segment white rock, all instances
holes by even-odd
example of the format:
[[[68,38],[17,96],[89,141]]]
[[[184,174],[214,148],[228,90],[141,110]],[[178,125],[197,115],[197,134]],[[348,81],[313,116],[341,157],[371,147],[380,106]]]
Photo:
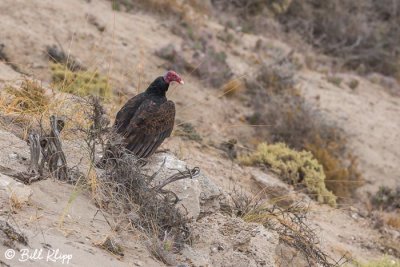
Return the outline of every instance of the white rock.
[[[189,218],[193,218],[195,220],[206,214],[210,214],[220,209],[219,202],[219,198],[222,194],[222,190],[218,187],[210,180],[206,176],[202,174],[200,169],[200,174],[192,179],[185,179],[174,182],[165,187],[176,194],[180,198],[179,207],[184,211],[182,212],[187,213]],[[165,179],[179,172],[185,171],[189,168],[186,163],[167,153],[160,153],[153,156],[151,161],[144,167],[145,171],[150,175],[158,171],[165,160],[165,164],[155,179],[156,184],[161,182]]]
[[[7,156],[11,159],[15,159],[13,160],[18,159],[18,157],[19,157],[17,153],[13,152],[11,153]]]
[[[25,203],[29,201],[32,194],[33,193],[31,188],[30,187],[23,184],[6,175],[0,173],[0,192],[8,195],[8,197],[12,197],[20,203]]]

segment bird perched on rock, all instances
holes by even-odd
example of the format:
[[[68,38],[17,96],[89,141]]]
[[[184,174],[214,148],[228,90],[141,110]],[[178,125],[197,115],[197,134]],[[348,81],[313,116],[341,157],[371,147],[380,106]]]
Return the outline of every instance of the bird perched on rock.
[[[137,95],[129,100],[121,109],[117,114],[114,126],[117,133],[123,137],[126,148],[139,158],[146,158],[152,155],[167,137],[169,137],[173,129],[175,117],[175,107],[174,103],[166,98],[166,93],[172,81],[183,85],[184,83],[180,76],[174,71],[169,71],[163,76],[157,77],[144,92]]]

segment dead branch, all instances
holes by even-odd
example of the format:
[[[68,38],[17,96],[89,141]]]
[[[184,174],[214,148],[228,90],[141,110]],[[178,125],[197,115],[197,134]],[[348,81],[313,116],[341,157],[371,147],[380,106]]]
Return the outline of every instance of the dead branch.
[[[181,171],[179,171],[179,173],[173,175],[166,179],[161,183],[158,185],[153,187],[153,190],[157,192],[159,192],[163,189],[162,188],[171,183],[176,181],[188,178],[192,178],[191,179],[196,176],[200,173],[200,169],[197,167],[196,167],[191,170]]]
[[[64,153],[62,149],[62,146],[60,138],[60,133],[64,126],[64,121],[60,118],[56,118],[53,114],[50,118],[51,131],[50,135],[47,140],[49,144],[48,148],[49,150],[47,154],[49,157],[49,169],[52,174],[57,178],[61,180],[67,180],[68,176],[67,161]]]
[[[30,153],[31,157],[30,161],[30,165],[27,172],[23,172],[11,175],[25,184],[29,184],[36,181],[43,179],[46,167],[47,166],[50,173],[56,178],[64,181],[68,179],[68,171],[66,158],[62,148],[60,133],[65,126],[64,120],[53,115],[50,118],[50,125],[51,127],[50,134],[45,134],[41,135],[33,131],[29,136],[28,144],[30,148]]]
[[[28,173],[35,175],[39,174],[39,162],[41,149],[40,142],[40,138],[38,134],[36,133],[31,133],[29,136],[28,145],[29,143],[30,149],[31,158],[30,165],[28,171]]]

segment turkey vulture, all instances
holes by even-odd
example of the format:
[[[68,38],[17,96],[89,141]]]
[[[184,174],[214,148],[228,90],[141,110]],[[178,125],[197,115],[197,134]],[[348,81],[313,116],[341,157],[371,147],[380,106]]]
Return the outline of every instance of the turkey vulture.
[[[173,129],[175,117],[175,107],[174,103],[166,98],[166,93],[171,82],[184,83],[180,76],[175,71],[168,71],[166,74],[155,79],[144,92],[137,95],[130,99],[121,109],[117,114],[114,126],[117,133],[123,137],[126,148],[139,158],[146,158],[152,155],[165,139],[170,136]]]

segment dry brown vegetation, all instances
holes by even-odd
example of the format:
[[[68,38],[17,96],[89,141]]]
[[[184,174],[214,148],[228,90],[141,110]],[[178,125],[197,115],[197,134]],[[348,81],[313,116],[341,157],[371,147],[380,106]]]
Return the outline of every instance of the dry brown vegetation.
[[[300,91],[293,87],[295,83],[291,65],[290,63],[284,61],[277,66],[262,67],[255,80],[249,82],[248,85],[255,112],[249,119],[250,124],[254,124],[269,125],[265,130],[259,130],[266,137],[269,142],[283,142],[296,149],[301,150],[305,149],[312,152],[316,159],[322,164],[326,177],[325,181],[327,188],[339,197],[339,201],[349,200],[355,191],[361,184],[362,178],[357,166],[357,160],[347,148],[346,145],[347,140],[343,132],[337,126],[326,121],[318,111],[317,109],[308,104],[301,95]]]
[[[244,30],[268,35],[270,21],[264,18],[270,18],[280,22],[289,34],[299,34],[306,41],[322,52],[337,57],[341,59],[341,65],[351,69],[356,69],[362,73],[373,71],[399,78],[400,36],[398,26],[400,19],[400,3],[396,0],[388,0],[380,1],[366,0],[352,1],[342,0],[338,1],[334,0],[323,1],[313,0],[270,0],[266,1],[256,0],[247,1],[239,0],[232,1],[214,0],[212,2],[220,12],[224,12],[230,18],[230,22],[242,26]]]
[[[11,97],[10,102],[6,104],[9,109],[17,113],[28,113],[39,114],[44,112],[48,107],[50,103],[50,99],[45,90],[39,82],[33,80],[25,79],[22,83],[19,88],[12,86],[7,87],[6,91]]]
[[[342,58],[344,66],[362,71],[374,71],[393,76],[398,77],[399,73],[399,51],[400,36],[398,26],[400,21],[399,17],[400,7],[398,0],[370,1],[349,1],[343,0],[339,1],[331,0],[322,2],[313,0],[301,1],[293,0],[286,12],[279,15],[279,20],[290,30],[296,31],[304,36],[306,40],[325,53]]]
[[[371,201],[373,205],[377,208],[389,211],[398,210],[400,209],[400,187],[394,188],[394,189],[387,187],[384,186],[380,187],[377,193],[372,197]]]
[[[92,97],[85,101],[86,115],[89,127],[80,129],[86,135],[85,140],[88,147],[91,162],[91,166],[86,179],[86,183],[90,189],[98,207],[111,215],[116,226],[125,221],[145,233],[149,241],[148,249],[159,259],[169,264],[168,255],[163,255],[159,245],[169,243],[170,247],[169,252],[173,253],[182,248],[183,244],[189,242],[190,232],[187,225],[189,221],[183,212],[176,207],[179,198],[171,191],[164,189],[166,185],[179,180],[194,177],[199,173],[198,167],[184,172],[179,172],[156,183],[154,181],[158,174],[147,175],[142,170],[145,161],[136,157],[125,150],[120,137],[108,128],[108,121],[104,122],[105,112],[99,98]],[[101,145],[104,157],[97,165],[103,168],[104,172],[98,172],[93,167],[96,163],[96,145]]]
[[[229,66],[226,61],[226,54],[221,51],[217,51],[210,43],[210,39],[213,37],[208,36],[207,33],[201,33],[195,32],[201,37],[193,37],[194,39],[189,38],[187,41],[192,48],[192,58],[190,59],[185,58],[181,49],[176,49],[172,43],[156,51],[156,55],[168,61],[163,65],[167,69],[174,69],[181,73],[188,72],[198,77],[203,83],[212,87],[220,87],[230,80],[233,74]]]
[[[91,97],[74,100],[75,108],[79,108],[82,112],[74,116],[80,116],[79,121],[74,117],[65,117],[66,121],[75,120],[69,127],[68,131],[76,138],[82,138],[87,147],[78,156],[89,160],[88,170],[81,170],[76,166],[72,168],[67,167],[65,159],[62,166],[57,165],[60,160],[48,151],[56,149],[42,144],[47,135],[38,137],[38,152],[42,160],[39,165],[39,155],[35,156],[31,149],[31,163],[36,160],[36,166],[42,168],[47,165],[51,172],[36,170],[32,173],[36,178],[25,183],[35,182],[50,177],[75,185],[76,189],[71,193],[70,202],[74,201],[79,191],[86,191],[90,193],[99,211],[107,213],[111,218],[112,224],[106,219],[113,231],[119,231],[121,223],[128,224],[131,230],[139,229],[149,241],[148,248],[158,259],[166,263],[171,264],[169,257],[173,258],[173,254],[182,248],[183,244],[189,243],[190,231],[187,225],[189,221],[184,212],[176,207],[178,200],[176,194],[164,188],[169,184],[182,179],[192,178],[199,173],[199,169],[195,168],[184,172],[179,172],[156,183],[154,182],[158,172],[151,175],[145,174],[142,170],[144,161],[124,150],[123,145],[117,141],[119,137],[112,132],[108,126],[109,122],[99,97]],[[123,250],[113,238],[107,238],[97,245],[117,255],[123,255]],[[106,148],[111,156],[101,162],[102,172],[94,169],[98,147],[99,145],[104,152]],[[63,167],[65,171],[61,177],[51,171],[51,164],[52,160],[57,166],[53,169],[57,174]],[[37,129],[46,129],[47,125],[40,120],[35,123]],[[20,209],[20,203],[16,202],[10,198],[12,209]],[[52,135],[48,137],[60,141],[59,130],[57,136]],[[56,154],[65,157],[64,152],[57,150]],[[61,225],[65,219],[63,214],[60,219]],[[168,245],[169,247],[165,252],[162,248]],[[61,142],[56,148],[62,149]]]
[[[221,89],[224,95],[231,96],[246,88],[248,95],[252,96],[249,106],[254,109],[254,114],[247,119],[253,126],[269,125],[265,128],[257,128],[256,136],[259,142],[283,142],[293,149],[310,151],[317,160],[325,173],[324,185],[338,197],[338,201],[352,200],[355,190],[361,185],[362,179],[357,163],[357,159],[348,148],[346,136],[340,126],[326,120],[316,107],[312,106],[296,87],[296,73],[299,67],[291,60],[291,54],[270,65],[263,63],[254,77],[246,78],[245,83],[238,79],[232,79],[233,73],[227,61],[229,55],[213,44],[216,37],[228,46],[238,41],[230,31],[238,32],[242,31],[263,33],[265,25],[276,19],[290,34],[295,32],[304,36],[304,40],[326,54],[339,57],[343,66],[356,69],[363,73],[374,71],[399,77],[398,29],[394,26],[398,23],[399,4],[394,0],[356,2],[328,0],[324,5],[315,0],[249,0],[213,0],[204,2],[196,0],[153,0],[149,1],[127,0],[111,0],[114,10],[155,12],[163,18],[180,21],[170,30],[185,41],[180,49],[171,44],[153,52],[165,60],[164,67],[194,75],[207,86]],[[35,122],[43,123],[40,119],[58,111],[66,114],[68,130],[64,137],[83,138],[89,155],[89,169],[83,173],[75,167],[73,174],[79,178],[70,181],[79,189],[89,191],[94,201],[113,231],[120,232],[122,223],[128,231],[139,228],[147,240],[147,247],[154,257],[168,265],[176,265],[174,253],[190,242],[190,229],[184,212],[176,207],[177,197],[174,193],[165,189],[166,185],[180,179],[193,178],[198,172],[197,168],[168,177],[160,183],[155,183],[157,173],[149,175],[142,171],[143,160],[138,159],[122,148],[121,139],[110,131],[107,113],[98,96],[109,98],[112,94],[108,78],[95,71],[89,71],[76,59],[66,54],[60,47],[47,47],[47,52],[52,63],[52,76],[55,87],[61,91],[78,95],[79,99],[68,101],[71,110],[63,110],[65,99],[50,101],[47,93],[38,82],[26,80],[19,86],[9,87],[1,99],[0,106],[1,115],[16,114],[26,126],[25,137]],[[307,218],[308,208],[297,202],[284,205],[234,192],[231,196],[233,204],[230,208],[233,213],[247,222],[261,224],[266,228],[279,234],[280,242],[302,254],[309,265],[336,266],[344,263],[332,260],[320,246],[317,232]],[[214,7],[230,15],[224,22],[226,26],[225,31],[216,36],[195,24],[198,18],[204,14],[216,16]],[[381,188],[371,201],[374,207],[390,212],[399,210],[399,189]],[[175,136],[199,142],[208,137],[199,134],[197,126],[187,122],[177,121]],[[110,235],[97,245],[120,257],[124,255],[123,248]],[[295,166],[279,176],[291,179],[293,184],[300,183],[296,178],[304,179],[301,167]],[[99,164],[103,170],[94,169],[99,146],[103,152],[108,149],[110,156]],[[236,156],[236,140],[226,142],[226,151],[233,161]],[[340,88],[344,83],[341,77],[329,74],[325,79]],[[398,229],[400,224],[398,217],[390,216],[386,224]],[[357,89],[359,81],[354,79],[346,84],[352,89]],[[20,209],[20,203],[10,198],[12,209]],[[0,49],[0,60],[7,60]],[[367,20],[368,16],[378,18],[373,22]],[[288,161],[292,161],[291,155],[283,155]],[[31,116],[35,121],[27,122],[27,116]],[[255,49],[260,52],[266,48],[261,46]],[[73,192],[71,196],[72,202],[77,192]],[[77,107],[80,112],[70,112]],[[49,128],[41,123],[40,128]]]
[[[279,234],[280,242],[294,249],[302,255],[310,266],[318,265],[328,267],[339,266],[343,265],[347,260],[343,257],[337,261],[330,258],[319,246],[319,238],[317,237],[316,230],[311,227],[307,218],[308,207],[302,203],[298,202],[292,204],[284,207],[277,205],[273,201],[261,199],[262,194],[258,194],[258,197],[253,197],[235,188],[230,194],[233,204],[233,211],[236,216],[239,216],[247,222],[253,222],[261,224],[266,228],[278,233]],[[296,264],[294,261],[290,264]]]
[[[50,101],[51,94],[37,81],[25,78],[19,85],[8,85],[0,95],[0,115],[1,113],[0,121],[1,125],[26,140],[29,132],[33,128],[35,123],[48,114],[49,111],[59,104],[54,101]]]

